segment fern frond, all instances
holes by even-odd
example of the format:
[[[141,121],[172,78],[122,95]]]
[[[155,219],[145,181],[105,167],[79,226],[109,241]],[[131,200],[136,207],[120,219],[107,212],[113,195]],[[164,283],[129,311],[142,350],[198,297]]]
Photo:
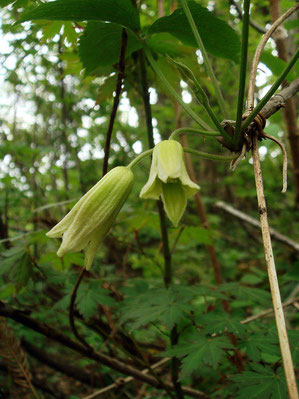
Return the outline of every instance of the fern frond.
[[[0,317],[0,355],[4,360],[9,373],[13,379],[15,386],[19,387],[19,390],[24,394],[31,392],[35,398],[40,399],[36,392],[31,381],[32,377],[27,357],[20,345],[20,341],[15,338],[13,331],[8,325],[6,320],[4,317]]]

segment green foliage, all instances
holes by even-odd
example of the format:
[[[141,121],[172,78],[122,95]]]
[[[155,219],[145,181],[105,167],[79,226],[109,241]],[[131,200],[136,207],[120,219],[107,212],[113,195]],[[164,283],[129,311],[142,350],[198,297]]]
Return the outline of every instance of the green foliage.
[[[195,21],[198,30],[202,38],[206,50],[213,55],[229,59],[239,63],[240,40],[238,36],[230,26],[229,26],[223,21],[217,18],[205,8],[193,1],[189,1],[190,10]],[[158,34],[161,32],[168,32],[184,43],[194,47],[198,47],[192,32],[189,28],[189,24],[182,8],[178,8],[172,15],[158,19],[149,29],[149,35]]]
[[[163,354],[166,356],[176,356],[182,358],[182,370],[183,374],[188,375],[195,371],[199,371],[201,367],[206,365],[211,366],[215,371],[224,358],[227,350],[233,349],[233,345],[229,341],[227,337],[207,337],[202,334],[194,334],[188,343],[183,343],[168,350]]]
[[[238,388],[238,393],[235,399],[248,399],[246,398],[258,399],[262,398],[269,399],[287,399],[288,397],[286,386],[283,375],[283,371],[281,367],[275,372],[269,367],[256,364],[251,367],[253,371],[246,371],[238,375],[234,376],[230,378],[236,385]]]
[[[131,321],[130,326],[131,330],[135,330],[152,322],[161,321],[167,325],[169,329],[170,329],[184,318],[192,308],[189,302],[193,295],[193,293],[189,291],[188,287],[182,286],[173,286],[169,289],[161,288],[148,288],[146,285],[140,293],[136,296],[136,288],[134,287],[130,290],[126,299],[122,307],[122,321]]]
[[[14,285],[16,290],[19,291],[22,287],[26,287],[28,285],[29,281],[34,275],[33,270],[33,266],[31,258],[27,248],[25,248],[22,246],[16,246],[6,251],[1,253],[1,264],[0,275],[6,282],[7,280]]]
[[[112,22],[136,31],[139,27],[139,19],[137,11],[130,0],[86,0],[83,4],[81,0],[58,0],[41,5],[33,9],[24,12],[18,21],[20,23],[27,21],[44,19],[48,20],[69,21],[89,21],[91,20],[106,21]]]
[[[70,301],[74,286],[83,265],[83,254],[77,251],[60,258],[55,255],[61,240],[50,240],[45,235],[101,177],[106,136],[111,114],[117,77],[123,27],[128,35],[123,88],[112,133],[108,169],[127,164],[141,151],[148,149],[147,123],[151,119],[144,111],[141,46],[144,38],[158,66],[176,91],[206,124],[210,121],[168,57],[178,59],[190,69],[204,91],[217,118],[220,114],[212,86],[196,50],[197,46],[187,21],[180,8],[173,11],[173,1],[164,0],[159,14],[156,0],[138,1],[136,9],[132,0],[63,0],[41,3],[34,0],[2,1],[2,19],[2,35],[4,46],[1,61],[2,90],[4,94],[0,100],[0,188],[0,317],[4,308],[12,311],[13,320],[8,320],[16,336],[45,352],[45,362],[27,355],[37,377],[42,376],[58,397],[84,398],[93,390],[110,385],[121,376],[120,372],[52,339],[51,332],[56,331],[66,340],[77,341],[69,322]],[[155,201],[140,201],[139,194],[149,172],[150,160],[146,159],[134,169],[135,186],[119,217],[99,249],[92,269],[85,273],[76,295],[74,321],[80,336],[99,353],[125,365],[141,370],[146,368],[141,358],[152,364],[165,355],[173,358],[156,371],[167,381],[171,381],[172,360],[176,357],[180,383],[202,392],[214,399],[287,399],[279,345],[273,313],[245,323],[241,321],[272,307],[260,233],[255,227],[245,224],[214,206],[221,199],[257,219],[258,214],[252,165],[249,154],[232,174],[229,165],[196,158],[192,161],[210,228],[206,229],[199,217],[200,203],[190,200],[179,228],[167,224],[172,263],[172,282],[167,290],[164,285],[165,262],[159,215]],[[238,71],[240,19],[228,2],[202,1],[189,4],[207,50],[212,56],[211,61],[232,119],[235,115]],[[268,140],[262,140],[261,158],[271,226],[298,242],[297,221],[299,215],[295,207],[295,178],[289,169],[290,188],[284,197],[280,193],[282,158],[276,145]],[[166,140],[178,126],[196,127],[194,122],[174,104],[146,59],[144,65],[150,92],[150,99],[155,141]],[[283,301],[295,296],[298,279],[297,253],[278,241],[273,241]],[[255,96],[261,99],[265,87],[273,82],[285,65],[276,55],[274,41],[269,41],[261,61],[271,70],[265,74],[261,69]],[[110,392],[110,396],[160,398],[170,396],[158,387],[130,383]],[[299,361],[298,313],[291,304],[285,310],[293,359],[296,368]],[[224,151],[217,140],[187,134],[188,147],[215,154]],[[92,376],[92,386],[48,366],[52,359]],[[287,142],[287,134],[281,111],[267,121],[266,132]],[[269,21],[268,2],[259,0],[252,5],[251,18],[265,26]],[[250,27],[249,64],[262,35]],[[0,386],[8,396],[14,396],[5,373],[1,368]],[[215,268],[219,265],[224,283],[216,285]],[[51,397],[40,384],[38,394],[46,399]],[[291,0],[282,0],[283,11],[294,4]],[[33,330],[34,323],[44,326],[43,334]],[[285,27],[292,30],[299,21],[287,21]],[[33,24],[12,24],[17,21],[39,21]],[[296,32],[290,31],[290,42],[296,41]],[[212,264],[214,250],[218,262]],[[23,318],[34,322],[21,324]],[[296,76],[296,66],[289,80]]]
[[[87,75],[93,72],[99,67],[118,63],[120,52],[122,39],[122,27],[119,25],[111,23],[98,22],[90,21],[87,25],[82,36],[80,38],[79,52],[81,61]],[[135,35],[132,32],[128,31],[128,40],[126,50],[126,58],[133,52],[141,48],[141,43],[137,40]]]

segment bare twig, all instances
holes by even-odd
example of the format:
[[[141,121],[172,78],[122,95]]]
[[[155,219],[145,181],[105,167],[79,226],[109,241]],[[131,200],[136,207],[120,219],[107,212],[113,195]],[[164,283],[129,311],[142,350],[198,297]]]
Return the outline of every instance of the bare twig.
[[[126,384],[134,380],[134,378],[132,377],[125,377],[127,378],[123,378],[119,379],[115,382],[85,397],[82,399],[95,399],[99,398],[102,394]],[[169,361],[170,361],[170,358],[165,358],[156,363],[151,366],[151,369],[155,369],[163,365]],[[149,370],[145,369],[141,371],[143,374],[147,374]]]
[[[274,312],[273,308],[269,308],[255,315],[253,315],[245,319],[240,322],[242,324],[246,324],[257,319],[264,317]],[[292,305],[299,300],[299,297],[298,297],[294,299],[290,299],[286,301],[282,304],[283,308],[287,307],[291,305]]]
[[[223,210],[231,215],[232,215],[241,220],[255,227],[260,228],[261,226],[260,222],[254,218],[235,208],[228,204],[221,201],[219,201],[214,205],[218,208]],[[297,252],[299,252],[299,243],[298,243],[283,235],[274,229],[270,227],[270,234],[272,238],[283,243],[293,249]]]
[[[248,89],[248,98],[247,109],[253,109],[254,105],[254,98],[255,84],[257,69],[261,54],[263,50],[266,43],[273,33],[283,22],[286,19],[294,12],[299,9],[299,4],[297,4],[290,8],[290,9],[274,22],[270,29],[266,32],[259,44],[256,50],[252,64],[249,82]]]
[[[267,120],[272,114],[273,114],[286,105],[287,100],[291,98],[296,95],[296,94],[299,90],[299,78],[295,79],[290,85],[282,90],[277,94],[271,98],[269,102],[262,108],[261,112]]]
[[[259,211],[264,248],[271,293],[279,340],[283,363],[290,399],[298,399],[298,394],[294,370],[290,349],[284,315],[282,305],[275,264],[268,221],[266,202],[263,185],[262,173],[261,168],[258,149],[258,139],[257,134],[254,134],[252,138],[252,150],[254,170]]]

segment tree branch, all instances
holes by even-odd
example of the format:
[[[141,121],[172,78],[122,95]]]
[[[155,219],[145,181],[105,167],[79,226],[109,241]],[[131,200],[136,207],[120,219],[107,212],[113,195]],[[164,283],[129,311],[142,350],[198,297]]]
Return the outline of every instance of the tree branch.
[[[233,216],[251,225],[260,229],[261,225],[259,221],[252,217],[251,217],[237,209],[233,208],[232,206],[221,201],[219,201],[214,205],[218,208],[223,210]],[[298,243],[283,235],[274,229],[270,227],[270,233],[272,238],[277,240],[288,246],[293,249],[297,252],[299,252],[299,243]]]
[[[63,359],[58,356],[50,354],[42,349],[25,340],[22,340],[21,345],[26,351],[29,355],[35,358],[39,361],[56,370],[70,377],[82,382],[82,383],[90,385],[94,387],[101,387],[100,376],[99,374],[94,374],[90,372],[86,372],[82,369],[74,365],[69,362],[65,362]]]
[[[266,105],[262,108],[261,112],[266,119],[268,119],[271,115],[275,113],[280,109],[284,107],[286,103],[290,98],[294,97],[299,90],[299,78],[298,78],[292,82],[289,86],[283,89],[277,94],[270,99]]]

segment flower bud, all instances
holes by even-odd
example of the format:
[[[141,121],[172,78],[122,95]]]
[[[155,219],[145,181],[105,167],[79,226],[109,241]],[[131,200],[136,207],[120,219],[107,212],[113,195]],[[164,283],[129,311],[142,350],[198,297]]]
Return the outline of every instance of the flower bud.
[[[153,155],[149,178],[147,182],[140,192],[140,197],[146,199],[157,199],[161,196],[164,206],[167,215],[176,228],[185,210],[188,198],[192,196],[199,190],[199,186],[190,179],[185,166],[183,148],[180,143],[174,140],[166,140],[157,144],[153,151]]]
[[[134,180],[134,176],[131,170],[126,167],[116,167],[108,173],[78,201],[72,209],[60,222],[49,231],[46,235],[51,238],[62,237],[62,243],[56,254],[61,257],[68,252],[75,252],[85,249],[85,258],[84,265],[88,271],[91,266],[97,250],[99,246],[109,231],[132,188]]]

